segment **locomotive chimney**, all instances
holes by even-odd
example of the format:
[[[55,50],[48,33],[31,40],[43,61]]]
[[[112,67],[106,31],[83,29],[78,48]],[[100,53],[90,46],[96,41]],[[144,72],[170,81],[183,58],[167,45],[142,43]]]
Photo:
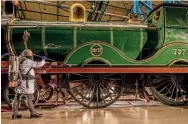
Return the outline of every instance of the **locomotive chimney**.
[[[70,8],[70,16],[69,20],[73,22],[86,22],[86,11],[84,6],[83,5],[79,3],[77,3],[73,4]]]

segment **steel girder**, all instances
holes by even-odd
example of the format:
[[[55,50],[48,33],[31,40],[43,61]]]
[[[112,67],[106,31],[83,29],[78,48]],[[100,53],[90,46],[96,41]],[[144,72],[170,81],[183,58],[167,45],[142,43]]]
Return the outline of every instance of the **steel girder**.
[[[87,16],[88,21],[113,21],[112,18],[113,17],[114,17],[120,20],[113,20],[116,21],[124,21],[129,19],[127,15],[130,14],[134,14],[141,15],[142,19],[145,19],[146,15],[152,10],[152,5],[155,5],[153,4],[152,4],[151,0],[144,0],[146,1],[140,0],[133,0],[133,5],[130,9],[129,7],[131,6],[127,6],[128,2],[124,1],[121,1],[119,2],[123,4],[120,6],[116,6],[112,4],[108,4],[112,1],[87,1],[87,3],[91,3],[91,7],[90,9],[86,8],[86,10],[88,13],[88,18]],[[64,16],[60,14],[59,10],[63,10],[64,11],[69,12],[70,6],[69,6],[64,3],[68,1],[67,0],[56,2],[57,3],[46,1],[48,2],[40,1],[32,1],[26,0],[26,1],[22,1],[21,0],[17,15],[21,18],[23,19],[27,19],[26,18],[25,12],[30,11],[28,12],[32,12],[41,13],[41,18],[42,16],[42,14],[47,14],[57,16],[57,20],[59,20],[59,17],[64,17],[68,18],[68,16]],[[27,7],[27,3],[30,3],[28,2],[32,3],[49,6],[57,7],[57,11],[56,14],[53,14],[49,12],[45,12],[45,13],[40,11],[38,12],[33,10],[29,10]],[[121,14],[115,14],[115,12],[111,13],[108,12],[108,7],[110,7],[110,9],[117,9],[115,8],[121,9],[125,11],[125,14],[119,15]],[[183,3],[179,0],[164,0],[164,2],[180,4]],[[109,17],[109,19],[103,18],[103,16],[105,16]],[[146,10],[144,11],[143,12],[143,7]],[[24,3],[22,4],[21,4],[22,2]]]

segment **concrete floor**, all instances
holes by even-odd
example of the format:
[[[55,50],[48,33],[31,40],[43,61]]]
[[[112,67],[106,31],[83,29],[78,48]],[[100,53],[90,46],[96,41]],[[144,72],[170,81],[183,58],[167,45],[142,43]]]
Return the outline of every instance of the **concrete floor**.
[[[20,112],[24,115],[24,119],[15,120],[11,120],[11,112],[2,112],[1,114],[2,124],[188,124],[188,107],[171,107],[160,104],[153,104],[149,103],[147,104],[144,102],[132,102],[133,104],[131,105],[129,104],[125,105],[124,103],[122,107],[122,102],[117,102],[114,105],[103,109],[87,109],[83,108],[80,106],[75,104],[75,105],[60,106],[53,108],[37,108],[38,112],[43,113],[44,117],[37,119],[29,119],[29,112],[25,110]],[[143,103],[145,104],[140,104]]]

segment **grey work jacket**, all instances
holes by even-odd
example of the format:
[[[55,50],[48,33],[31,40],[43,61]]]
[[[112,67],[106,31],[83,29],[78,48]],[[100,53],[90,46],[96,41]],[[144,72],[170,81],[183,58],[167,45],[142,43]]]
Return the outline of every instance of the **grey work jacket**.
[[[38,62],[28,59],[24,60],[20,65],[21,73],[21,75],[26,75],[26,74],[34,78],[27,80],[23,78],[21,82],[21,87],[23,95],[24,94],[33,94],[35,90],[35,75],[34,68],[38,68],[42,67],[45,63],[45,60],[40,61],[42,62]]]

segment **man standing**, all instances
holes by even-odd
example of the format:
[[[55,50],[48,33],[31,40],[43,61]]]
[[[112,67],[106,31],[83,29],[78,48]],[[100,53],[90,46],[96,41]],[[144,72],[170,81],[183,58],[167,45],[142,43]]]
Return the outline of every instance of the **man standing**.
[[[33,100],[32,102],[34,96],[33,96],[35,89],[35,73],[33,68],[38,68],[42,67],[45,63],[45,61],[46,57],[44,56],[42,57],[42,61],[40,62],[33,61],[33,54],[31,50],[27,49],[26,49],[22,52],[22,57],[23,55],[24,59],[20,64],[20,69],[22,80],[20,86],[20,88],[17,88],[12,107],[13,109],[12,119],[21,118],[22,118],[22,115],[18,113],[18,109],[20,97],[21,95],[25,95],[27,100],[28,108],[30,112],[31,113],[30,118],[33,118],[42,117],[42,114],[37,113],[37,112],[34,107],[33,102]]]

